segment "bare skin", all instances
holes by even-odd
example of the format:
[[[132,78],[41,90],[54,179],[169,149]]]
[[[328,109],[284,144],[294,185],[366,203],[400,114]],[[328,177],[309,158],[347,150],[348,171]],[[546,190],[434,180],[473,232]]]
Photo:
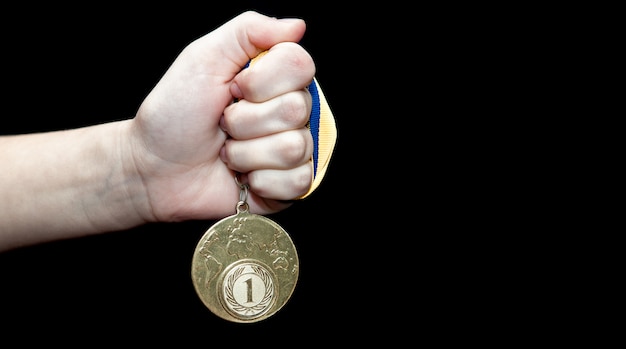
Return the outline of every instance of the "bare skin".
[[[305,33],[305,23],[298,19],[273,19],[254,12],[245,12],[185,47],[139,108],[134,118],[76,129],[0,137],[0,227],[0,251],[51,241],[125,229],[150,222],[171,222],[195,219],[217,219],[232,214],[239,197],[239,188],[234,179],[235,173],[241,173],[240,180],[250,185],[248,201],[251,212],[262,214],[274,213],[291,206],[290,200],[304,194],[311,185],[313,140],[306,126],[311,107],[311,97],[306,88],[315,75],[315,65],[310,55],[297,43]],[[250,68],[241,70],[249,60],[266,49],[270,51]]]

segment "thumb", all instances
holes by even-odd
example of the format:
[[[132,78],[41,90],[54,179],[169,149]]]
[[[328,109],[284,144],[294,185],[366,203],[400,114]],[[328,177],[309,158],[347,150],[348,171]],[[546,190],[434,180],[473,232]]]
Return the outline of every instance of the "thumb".
[[[301,40],[306,30],[306,25],[304,20],[296,18],[287,18],[279,19],[267,16],[254,11],[248,11],[240,14],[224,24],[207,36],[206,39],[217,40],[222,42],[214,42],[219,45],[222,58],[237,64],[234,73],[238,72],[251,59],[257,56],[260,52],[265,51],[277,44],[281,42],[297,42]]]

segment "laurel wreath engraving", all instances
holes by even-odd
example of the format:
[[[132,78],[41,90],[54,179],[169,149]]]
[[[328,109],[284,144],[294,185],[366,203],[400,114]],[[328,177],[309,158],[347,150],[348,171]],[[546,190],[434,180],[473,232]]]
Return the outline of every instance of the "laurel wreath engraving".
[[[258,304],[251,306],[245,306],[236,301],[233,292],[235,282],[238,277],[242,274],[246,267],[242,266],[233,271],[233,272],[228,278],[225,288],[225,299],[231,306],[233,310],[246,315],[260,311],[266,308],[271,301],[274,295],[274,291],[271,276],[265,269],[259,266],[251,266],[254,272],[262,279],[265,286],[265,293],[262,299]]]

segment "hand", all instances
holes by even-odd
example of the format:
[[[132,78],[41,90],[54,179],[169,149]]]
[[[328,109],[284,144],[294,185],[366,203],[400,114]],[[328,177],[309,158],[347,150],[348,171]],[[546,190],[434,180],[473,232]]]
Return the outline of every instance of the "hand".
[[[312,171],[310,161],[313,149],[312,137],[306,126],[311,108],[311,97],[306,88],[315,75],[315,66],[309,54],[297,43],[305,33],[305,23],[298,19],[273,19],[254,12],[247,12],[236,17],[214,31],[196,40],[186,47],[143,102],[131,124],[127,138],[134,169],[142,179],[148,198],[147,221],[180,221],[190,219],[215,219],[234,213],[240,190],[235,181],[235,172],[241,172],[240,180],[249,184],[248,202],[251,212],[262,214],[277,212],[292,204],[287,201],[305,193],[311,185]],[[270,50],[250,68],[243,69],[249,60],[265,50]]]

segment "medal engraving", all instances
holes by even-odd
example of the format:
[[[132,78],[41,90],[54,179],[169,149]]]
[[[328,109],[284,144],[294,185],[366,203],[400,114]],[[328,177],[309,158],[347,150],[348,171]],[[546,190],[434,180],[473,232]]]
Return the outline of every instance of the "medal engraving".
[[[218,221],[202,236],[195,250],[192,261],[192,278],[195,289],[199,297],[208,309],[221,318],[235,322],[256,322],[271,316],[283,307],[292,295],[298,278],[299,262],[295,246],[286,231],[275,222],[263,216],[251,214],[246,210]]]

